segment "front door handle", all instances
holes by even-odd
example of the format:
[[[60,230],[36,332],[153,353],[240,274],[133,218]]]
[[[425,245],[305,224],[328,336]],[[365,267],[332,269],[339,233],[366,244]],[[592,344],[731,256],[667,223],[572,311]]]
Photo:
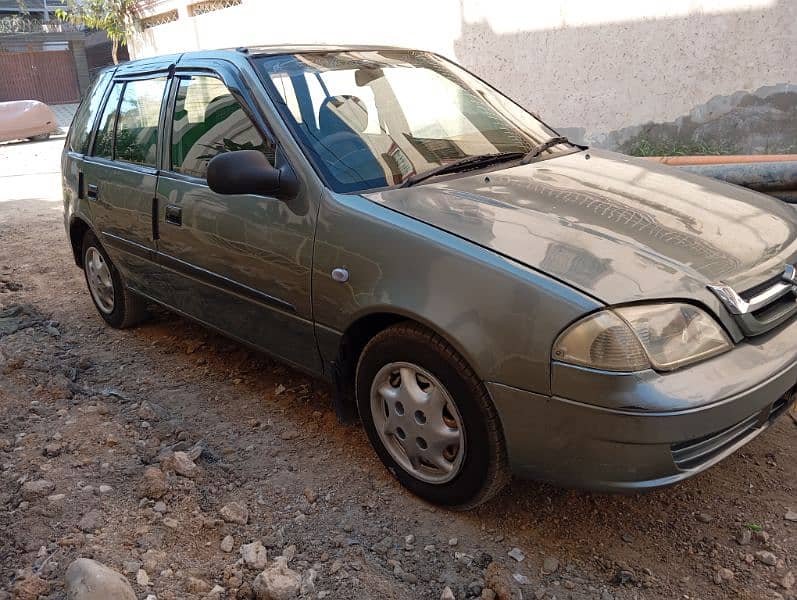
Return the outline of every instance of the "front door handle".
[[[87,187],[87,196],[89,200],[97,201],[99,192],[98,186],[90,183]]]
[[[172,204],[170,204],[165,207],[165,221],[170,224],[180,226],[182,225],[182,210],[180,206]]]

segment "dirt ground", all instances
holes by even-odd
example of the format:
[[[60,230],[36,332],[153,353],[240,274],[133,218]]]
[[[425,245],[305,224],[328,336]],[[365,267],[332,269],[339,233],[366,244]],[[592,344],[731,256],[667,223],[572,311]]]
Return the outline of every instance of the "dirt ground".
[[[797,566],[797,469],[796,424],[787,416],[718,467],[677,486],[643,495],[619,496],[570,491],[519,480],[493,502],[471,513],[453,513],[430,506],[404,492],[374,456],[361,429],[337,424],[327,386],[163,310],[139,328],[120,332],[105,327],[91,303],[81,271],[74,266],[63,228],[57,170],[62,139],[43,143],[0,145],[0,308],[21,307],[0,317],[0,598],[64,598],[64,570],[76,557],[91,557],[126,575],[140,599],[247,598],[261,566],[241,560],[240,545],[260,541],[267,550],[269,564],[281,554],[301,577],[303,598],[441,598],[447,585],[456,599],[491,597],[486,587],[507,598],[644,599],[795,598]],[[246,523],[230,522],[230,511],[221,509],[234,501],[249,511]],[[195,463],[175,467],[174,451],[188,451],[198,443]]]

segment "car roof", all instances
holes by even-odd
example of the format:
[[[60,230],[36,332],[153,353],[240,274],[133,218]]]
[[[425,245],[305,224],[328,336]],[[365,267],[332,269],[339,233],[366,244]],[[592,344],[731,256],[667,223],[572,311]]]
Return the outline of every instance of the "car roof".
[[[120,64],[117,69],[117,74],[122,75],[132,73],[161,70],[171,65],[194,59],[224,59],[238,62],[247,57],[265,56],[298,53],[359,51],[398,50],[406,51],[409,49],[382,45],[363,45],[281,44],[279,45],[256,45],[210,50],[199,50],[182,53],[149,57]]]

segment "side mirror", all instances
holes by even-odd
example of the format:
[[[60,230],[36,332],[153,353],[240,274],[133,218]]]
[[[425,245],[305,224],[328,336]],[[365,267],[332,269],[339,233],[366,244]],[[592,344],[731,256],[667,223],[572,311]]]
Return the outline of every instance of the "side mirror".
[[[273,196],[286,201],[295,198],[298,192],[298,182],[289,164],[285,163],[278,169],[270,164],[264,154],[256,150],[239,150],[219,154],[210,160],[207,171],[207,182],[211,190],[217,193],[226,195],[251,194]]]

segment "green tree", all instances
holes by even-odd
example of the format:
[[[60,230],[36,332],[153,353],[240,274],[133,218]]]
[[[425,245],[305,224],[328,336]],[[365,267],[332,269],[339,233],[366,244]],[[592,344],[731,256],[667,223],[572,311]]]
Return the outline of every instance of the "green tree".
[[[118,49],[120,45],[127,45],[127,28],[132,18],[136,0],[67,0],[67,10],[58,9],[55,14],[59,19],[76,24],[84,25],[91,28],[105,31],[112,44],[112,55],[114,63],[118,65]]]

